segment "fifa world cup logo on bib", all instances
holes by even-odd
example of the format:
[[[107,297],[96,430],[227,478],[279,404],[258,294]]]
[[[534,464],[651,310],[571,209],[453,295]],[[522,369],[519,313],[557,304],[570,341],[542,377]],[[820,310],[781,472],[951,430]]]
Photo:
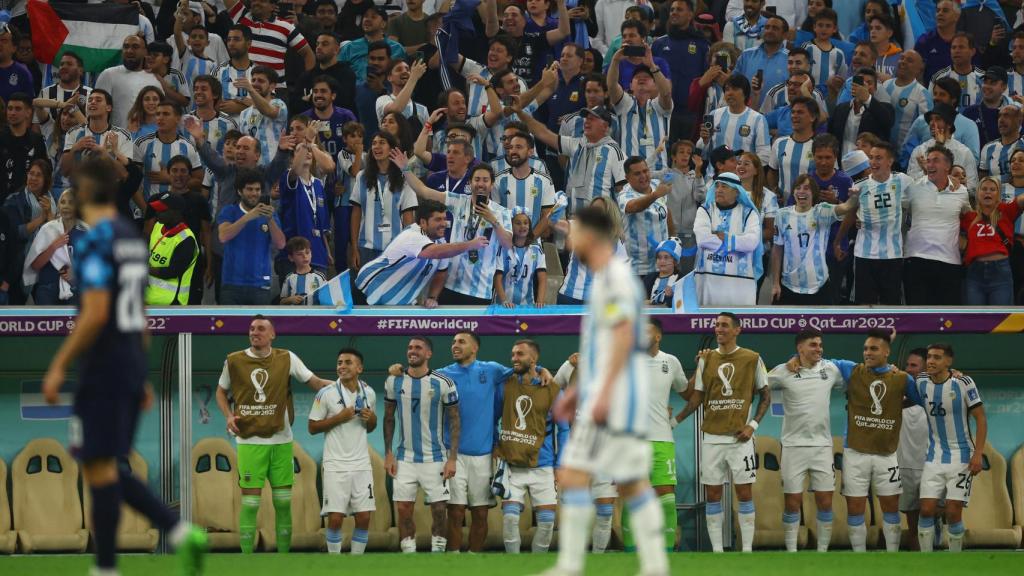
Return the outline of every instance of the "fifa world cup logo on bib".
[[[731,363],[723,363],[718,367],[717,372],[719,377],[722,381],[722,386],[721,395],[728,397],[733,395],[733,389],[731,385],[731,381],[735,375],[735,366]]]
[[[265,392],[265,387],[269,379],[269,373],[264,368],[258,368],[251,371],[250,378],[256,391],[255,402],[260,403],[265,403],[267,399]]]
[[[516,419],[514,423],[515,430],[521,431],[525,430],[527,426],[526,417],[531,411],[533,402],[531,397],[522,394],[515,402]]]
[[[880,380],[874,380],[869,386],[869,392],[872,401],[872,405],[870,410],[873,415],[880,415],[883,413],[882,400],[885,396],[887,389],[886,384]]]

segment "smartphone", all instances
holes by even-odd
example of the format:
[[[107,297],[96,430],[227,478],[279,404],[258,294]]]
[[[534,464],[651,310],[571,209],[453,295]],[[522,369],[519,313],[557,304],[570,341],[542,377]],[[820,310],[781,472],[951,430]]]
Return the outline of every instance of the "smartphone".
[[[775,6],[766,6],[765,8],[765,12],[770,15],[777,15],[777,7]]]
[[[511,95],[507,95],[502,98],[502,103],[504,107],[512,107],[515,103],[513,98]]]
[[[714,63],[721,68],[726,71],[730,69],[730,59],[728,53],[720,52],[715,55]]]
[[[852,80],[852,83],[857,85],[862,86],[864,85],[864,81],[863,77],[858,75],[859,76],[854,76]]]
[[[624,56],[631,57],[642,57],[646,55],[647,46],[639,45],[627,45],[623,47],[623,52]]]
[[[421,50],[414,53],[410,62],[414,63],[418,61],[424,61],[425,57],[424,52]]]
[[[764,89],[763,82],[763,77],[764,73],[763,69],[758,69],[754,76],[757,81],[758,89]]]
[[[260,195],[259,203],[270,206],[272,203],[271,197],[269,193],[268,193]]]
[[[673,180],[672,179],[673,176],[671,171],[666,171],[662,177],[662,182],[665,183],[669,183]]]
[[[714,118],[712,114],[706,114],[703,118],[703,127],[710,132],[713,128],[713,120]]]
[[[279,2],[277,6],[278,6],[278,17],[284,19],[295,14],[295,5],[291,3]]]
[[[478,206],[485,206],[488,204],[488,200],[487,196],[483,195],[477,195],[475,198],[475,204]]]

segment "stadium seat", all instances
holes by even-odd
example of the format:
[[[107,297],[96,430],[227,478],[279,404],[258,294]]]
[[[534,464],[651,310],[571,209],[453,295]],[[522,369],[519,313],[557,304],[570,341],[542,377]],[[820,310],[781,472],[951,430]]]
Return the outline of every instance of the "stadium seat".
[[[1012,457],[1010,465],[1010,470],[1012,493],[1012,499],[1015,521],[1017,525],[1024,525],[1024,444],[1015,453]],[[1024,547],[1024,541],[1020,544]]]
[[[7,492],[7,469],[4,461],[0,458],[0,553],[7,554],[11,554],[16,550],[17,534],[12,528],[9,502]]]
[[[845,498],[841,495],[842,475],[843,438],[836,435],[833,439],[833,450],[836,481],[833,499],[833,526],[830,549],[850,547],[847,523],[847,510]],[[803,514],[804,522],[808,530],[808,542],[817,543],[816,517],[817,509],[813,493],[805,492],[803,498]]]
[[[194,445],[192,453],[192,485],[193,523],[208,530],[210,549],[236,551],[240,549],[239,516],[241,505],[241,493],[239,489],[236,451],[226,439],[218,437],[203,438]],[[257,530],[256,538],[258,545],[259,534]]]
[[[51,438],[31,440],[12,462],[12,488],[14,525],[17,530],[21,551],[26,554],[38,551],[61,551],[84,552],[88,544],[88,532],[83,526],[83,514],[78,484],[79,467],[60,443]]]
[[[291,550],[318,550],[325,549],[325,537],[321,532],[320,501],[316,486],[317,464],[301,447],[298,443],[293,443],[293,463],[295,474],[292,490],[292,527]],[[257,525],[261,543],[261,549],[268,551],[276,550],[275,512],[272,501],[271,488],[268,481],[263,487],[260,507],[257,518]]]
[[[973,480],[970,495],[969,506],[963,510],[963,520],[966,528],[965,545],[970,548],[1016,548],[1021,544],[1022,526],[1013,524],[1013,511],[1007,487],[1007,472],[1006,459],[988,442],[985,447],[983,469]]]
[[[756,512],[756,525],[753,546],[760,549],[769,548],[785,548],[782,518],[784,507],[784,498],[781,471],[782,449],[778,439],[766,436],[759,436],[754,439],[757,459],[757,479],[752,488]],[[734,529],[738,548],[742,545],[738,520],[739,501],[734,492],[733,502],[734,520]],[[807,528],[801,525],[798,537],[798,547],[805,547],[807,540]]]
[[[155,551],[159,538],[159,531],[151,526],[148,520],[138,512],[126,504],[123,504],[117,537],[117,548],[122,551],[143,552],[151,552]],[[128,464],[132,474],[145,485],[148,478],[148,465],[138,452],[133,451],[130,455]],[[91,494],[89,490],[83,490],[85,525],[92,532],[92,511]]]

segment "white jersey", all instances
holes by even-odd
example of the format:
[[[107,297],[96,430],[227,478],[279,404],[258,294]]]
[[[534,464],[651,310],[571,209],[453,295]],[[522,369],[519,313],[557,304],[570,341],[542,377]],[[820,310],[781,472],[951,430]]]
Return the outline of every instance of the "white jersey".
[[[785,83],[781,83],[769,89],[758,110],[763,114],[766,115],[772,111],[790,105],[789,98]],[[820,87],[816,86],[812,91],[811,96],[815,101],[819,107],[820,112],[828,109],[825,96]],[[719,86],[718,93],[718,101],[721,101],[721,89]],[[724,102],[715,106],[711,109],[717,108],[725,104]],[[709,86],[709,96],[709,100],[711,96],[711,90]],[[712,84],[711,87],[718,87],[718,84]]]
[[[998,138],[985,144],[981,150],[979,164],[979,171],[988,173],[988,175],[1000,178],[1004,176],[1008,178],[1010,174],[1009,165],[1009,158],[1015,150],[1024,149],[1024,142],[1019,138],[1007,145],[1002,143],[1001,139]]]
[[[927,456],[930,437],[929,433],[927,412],[920,406],[913,404],[903,409],[902,423],[897,453],[898,462],[901,469],[923,470]]]
[[[191,50],[187,50],[183,58],[180,67],[181,73],[184,77],[186,82],[189,87],[193,85],[195,78],[201,75],[211,75],[215,72],[219,65],[211,59],[199,57],[193,54]]]
[[[958,378],[951,377],[941,383],[935,383],[928,375],[919,376],[916,383],[921,396],[925,402],[930,433],[930,438],[926,461],[930,463],[953,464],[968,464],[972,456],[975,446],[969,423],[969,413],[971,409],[982,404],[979,392],[973,380],[965,375]]]
[[[221,84],[222,88],[221,101],[237,100],[241,100],[249,97],[249,91],[246,89],[235,87],[233,81],[244,77],[251,80],[252,64],[247,68],[243,69],[238,69],[233,67],[229,61],[215,69],[213,75]],[[241,114],[232,116],[232,120],[238,122]]]
[[[535,155],[530,155],[527,160],[527,164],[536,172],[544,175],[550,178],[550,174],[544,161]],[[510,169],[511,167],[507,160],[504,156],[498,156],[489,162],[495,175],[497,175]]]
[[[186,98],[191,99],[192,94],[190,83],[183,73],[173,68],[168,71],[168,74],[164,76],[164,80],[177,92]]]
[[[522,247],[502,248],[497,263],[497,270],[503,273],[502,283],[507,300],[518,306],[532,305],[536,302],[535,291],[535,277],[538,271],[546,271],[546,260],[544,252],[538,241]],[[540,289],[546,290],[546,286],[541,285]]]
[[[967,107],[980,102],[982,97],[981,91],[981,87],[983,83],[984,70],[976,67],[967,74],[960,74],[953,70],[950,65],[934,73],[930,81],[930,85],[934,85],[936,80],[947,77],[952,78],[960,84],[962,90],[959,104],[958,111],[962,111]]]
[[[566,172],[566,192],[569,197],[568,211],[571,215],[586,206],[595,198],[600,197],[614,198],[615,186],[626,181],[623,165],[626,158],[617,143],[607,136],[593,145],[585,138],[574,138],[563,135],[559,137],[559,154],[570,157]]]
[[[528,175],[522,179],[515,177],[510,170],[496,174],[491,197],[499,205],[510,211],[517,207],[523,207],[529,211],[531,219],[531,226],[535,227],[540,220],[543,209],[553,207],[555,200],[555,192],[553,183],[549,177],[531,169]]]
[[[614,432],[645,438],[650,428],[648,412],[650,390],[648,381],[642,376],[646,368],[645,353],[647,342],[643,289],[627,263],[619,258],[612,258],[604,269],[596,273],[582,326],[579,366],[580,372],[578,381],[580,411],[578,421],[590,421],[599,390],[607,378],[612,378],[613,385],[606,427]],[[614,330],[621,322],[631,322],[634,339],[632,349],[624,367],[616,374],[608,374],[612,350],[622,345],[616,339]]]
[[[904,210],[909,204],[908,190],[914,183],[913,179],[903,173],[893,172],[883,183],[869,177],[859,183],[860,204],[857,213],[857,218],[861,223],[861,227],[857,234],[854,250],[855,257],[875,260],[898,259],[903,257],[903,238],[902,231]]]
[[[357,382],[357,390],[351,391],[338,380],[333,385],[322,388],[317,394],[309,413],[309,421],[321,421],[335,416],[349,407],[354,407],[357,413],[356,417],[332,428],[324,434],[323,469],[330,472],[368,471],[371,467],[368,449],[366,425],[358,416],[358,412],[364,407],[374,410],[376,403],[376,392],[362,381]]]
[[[767,166],[778,173],[778,190],[784,204],[789,200],[795,180],[802,174],[810,174],[814,163],[812,149],[813,138],[800,143],[791,136],[784,136],[776,140],[772,145],[771,153]]]
[[[641,212],[626,213],[626,206],[631,201],[653,193],[653,189],[646,193],[640,193],[628,185],[620,193],[617,198],[618,205],[623,215],[623,226],[626,238],[626,249],[633,263],[634,273],[643,276],[655,271],[655,257],[654,248],[661,242],[668,238],[668,214],[667,202],[664,197],[657,199]],[[652,182],[651,186],[657,186],[656,182]]]
[[[910,129],[913,122],[917,117],[922,116],[933,108],[933,97],[931,93],[926,87],[916,80],[905,86],[898,86],[895,78],[891,78],[881,84],[876,92],[875,96],[879,101],[891,104],[895,112],[895,121],[888,141],[895,143],[902,143]]]
[[[378,175],[375,188],[368,185],[365,169],[356,175],[350,197],[350,204],[361,207],[361,223],[357,247],[383,251],[402,230],[402,213],[417,207],[418,203],[415,193],[409,185],[403,182],[403,187],[398,190],[391,190],[387,174]]]
[[[655,356],[645,355],[648,379],[650,388],[649,403],[649,409],[650,429],[648,433],[648,439],[652,441],[665,442],[674,442],[669,416],[670,397],[673,391],[680,394],[686,390],[687,378],[678,358],[663,351],[659,351]]]
[[[1008,74],[1007,89],[1004,95],[1010,97],[1017,95],[1024,95],[1024,75],[1016,72],[1014,67],[1007,70]]]
[[[200,123],[206,139],[210,142],[211,146],[219,155],[223,155],[224,140],[227,134],[230,130],[237,130],[238,126],[230,116],[223,112],[219,112],[209,121],[201,119],[194,111],[188,115],[194,117]],[[186,137],[195,145],[194,139],[190,135]]]
[[[826,260],[829,248],[828,238],[831,225],[839,220],[834,205],[822,201],[805,212],[798,212],[795,206],[790,206],[780,209],[776,216],[776,230],[774,245],[783,247],[784,255],[781,276],[781,284],[797,294],[816,294],[828,280],[828,264]]]
[[[236,444],[270,445],[290,443],[294,440],[288,412],[286,407],[283,419],[283,428],[271,436],[266,438],[255,436],[248,438],[236,437]],[[297,355],[289,350],[290,368],[289,376],[299,382],[305,383],[314,377],[313,372],[309,370]],[[231,380],[226,359],[217,385],[226,392],[231,390]],[[250,348],[245,350],[246,354],[253,358],[257,357]]]
[[[768,165],[771,154],[771,141],[769,129],[766,119],[761,113],[748,107],[738,114],[733,114],[728,107],[724,106],[713,111],[713,133],[711,137],[711,144],[705,146],[705,150],[712,150],[720,146],[724,145],[735,151],[745,151],[755,153],[764,165]]]
[[[486,93],[486,85],[481,85],[467,81],[467,117],[471,117],[480,115],[486,112],[488,105],[488,99]],[[484,66],[470,59],[466,58],[460,71],[463,76],[467,78],[474,74],[478,74],[485,80],[490,81],[493,75],[491,71]],[[525,93],[528,89],[526,83],[519,77],[520,93]]]
[[[238,125],[241,132],[254,138],[259,142],[260,148],[259,166],[269,165],[277,151],[280,137],[287,131],[288,121],[288,108],[284,101],[278,98],[273,98],[270,102],[271,106],[278,109],[278,114],[275,119],[265,115],[254,105],[242,111],[239,117]]]
[[[754,386],[755,398],[760,390],[768,386],[768,374],[762,358],[759,356],[754,376]],[[729,435],[720,435],[704,433],[702,436],[704,444],[735,444],[739,442],[735,436]],[[704,360],[703,358],[698,361],[695,374],[694,390],[703,392],[705,389],[703,382]],[[742,348],[738,348],[728,354],[723,354],[719,348],[716,348],[714,352],[727,358],[737,350]],[[753,409],[753,403],[750,408]]]
[[[663,109],[659,97],[649,101],[642,107],[630,94],[624,92],[621,99],[614,105],[620,128],[620,145],[626,156],[637,156],[646,159],[652,156],[656,148],[669,136],[669,122],[672,112],[672,106]],[[659,173],[669,167],[666,147],[649,167],[652,172]]]
[[[189,141],[178,135],[169,143],[160,139],[159,134],[155,132],[135,141],[133,160],[142,165],[143,175],[143,195],[147,199],[170,190],[170,183],[163,184],[152,182],[148,175],[152,172],[160,172],[166,169],[171,159],[178,155],[187,156],[194,170],[202,166],[201,160],[196,149]]]
[[[400,113],[407,119],[417,118],[422,123],[428,123],[429,113],[425,106],[410,99]],[[385,109],[398,98],[392,94],[385,94],[378,97],[375,103],[375,110],[378,124],[381,122],[385,114]]]
[[[356,286],[362,291],[370,305],[413,305],[420,294],[428,284],[435,273],[448,267],[448,259],[426,259],[419,256],[423,249],[435,243],[443,243],[445,239],[432,240],[424,233],[418,224],[412,224],[396,237],[378,257],[363,265],[356,277]]]
[[[811,76],[815,86],[824,86],[832,76],[846,77],[848,68],[844,51],[833,44],[830,50],[823,50],[812,41],[807,43],[802,47],[810,53],[811,67]]]
[[[326,277],[320,271],[313,270],[305,274],[291,273],[286,277],[281,287],[281,298],[299,295],[302,296],[308,296],[327,283]]]
[[[830,406],[832,390],[844,390],[846,385],[840,370],[831,361],[821,360],[810,368],[801,368],[796,372],[791,372],[785,364],[780,364],[768,373],[768,383],[772,390],[782,390],[784,416],[781,441],[783,447],[832,447],[832,439],[830,416]]]
[[[444,437],[446,427],[446,408],[457,405],[459,401],[459,396],[454,382],[438,372],[432,371],[421,378],[413,378],[406,373],[401,376],[389,376],[385,383],[385,400],[396,404],[396,418],[399,422],[398,441],[395,453],[398,461],[417,463],[434,463],[447,461],[447,447]]]
[[[478,236],[486,236],[489,240],[487,247],[482,250],[471,250],[448,259],[450,264],[445,286],[448,290],[476,298],[491,299],[493,295],[494,277],[502,251],[502,247],[493,226],[474,212],[475,196],[448,192],[445,195],[445,203],[453,218],[450,238],[452,242],[460,242],[469,241]],[[511,213],[500,205],[492,204],[489,207],[496,217],[501,228],[511,233]]]

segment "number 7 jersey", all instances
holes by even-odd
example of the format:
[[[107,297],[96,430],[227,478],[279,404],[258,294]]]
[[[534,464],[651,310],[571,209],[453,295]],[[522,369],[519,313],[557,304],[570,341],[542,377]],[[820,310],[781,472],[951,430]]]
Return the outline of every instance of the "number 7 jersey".
[[[973,379],[965,375],[957,378],[952,376],[944,382],[935,383],[927,375],[917,378],[916,385],[925,404],[930,434],[926,462],[946,464],[968,464],[973,453],[975,446],[968,419],[968,414],[973,408],[982,404],[981,398]]]
[[[144,303],[144,293],[147,283],[149,250],[132,223],[120,217],[101,221],[75,243],[73,265],[82,297],[92,291],[106,291],[109,295],[109,314],[106,324],[90,349],[82,354],[79,362],[80,392],[92,391],[129,390],[143,386],[146,372],[146,358],[142,340],[146,322]]]

